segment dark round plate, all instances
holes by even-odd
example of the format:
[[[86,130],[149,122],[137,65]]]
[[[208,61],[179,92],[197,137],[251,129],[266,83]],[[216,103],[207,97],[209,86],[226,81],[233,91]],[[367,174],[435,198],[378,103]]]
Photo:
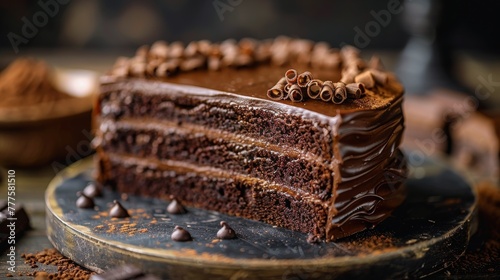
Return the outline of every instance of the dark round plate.
[[[419,278],[439,271],[462,255],[475,228],[476,197],[469,184],[444,164],[431,160],[416,168],[419,178],[409,178],[407,182],[408,196],[405,202],[386,220],[375,228],[335,242],[314,244],[307,243],[305,234],[271,226],[264,223],[188,207],[188,214],[170,215],[165,211],[168,201],[129,196],[123,203],[132,216],[125,219],[110,219],[107,213],[113,199],[122,199],[118,193],[106,190],[103,197],[95,199],[96,209],[85,210],[75,207],[76,192],[82,190],[92,179],[92,159],[88,158],[71,166],[59,174],[50,184],[46,193],[48,237],[61,253],[87,268],[100,272],[118,264],[129,263],[140,267],[145,271],[167,278],[178,279],[206,278],[211,279],[332,279],[361,277],[370,278]],[[237,232],[238,238],[233,240],[217,240],[216,234],[223,219]],[[170,236],[176,224],[188,229],[194,240],[190,242],[173,242]]]

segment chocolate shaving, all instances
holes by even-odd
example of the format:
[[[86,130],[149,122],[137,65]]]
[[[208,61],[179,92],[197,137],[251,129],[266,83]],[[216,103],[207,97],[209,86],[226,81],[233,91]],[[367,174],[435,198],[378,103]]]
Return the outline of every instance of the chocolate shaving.
[[[288,96],[292,102],[300,102],[304,100],[304,95],[299,85],[295,84],[293,84],[292,86],[291,84],[290,90],[288,94]]]
[[[309,82],[313,79],[312,74],[309,72],[308,71],[301,73],[297,78],[297,85],[301,87],[306,87]]]
[[[334,84],[335,88],[334,94],[332,100],[332,102],[336,104],[340,104],[344,102],[347,98],[347,93],[346,86],[344,83],[340,82],[341,83],[336,83]]]
[[[320,99],[326,102],[331,101],[334,94],[334,89],[335,89],[334,85],[332,81],[326,81],[323,83],[323,87],[320,93]]]
[[[202,56],[197,56],[181,61],[180,63],[180,67],[179,67],[181,71],[186,71],[186,72],[201,68],[205,65],[205,58]]]
[[[193,41],[189,43],[184,50],[184,56],[187,57],[192,57],[198,54],[199,53],[198,48],[198,42],[194,41]]]
[[[280,100],[284,99],[285,95],[284,89],[287,82],[285,77],[282,77],[275,86],[268,90],[267,95],[270,99],[275,100]]]
[[[149,56],[154,59],[156,58],[160,58],[163,60],[167,59],[169,55],[169,47],[166,41],[158,41],[154,43],[153,43],[151,47],[149,52]],[[143,50],[146,50],[146,46],[142,46]]]
[[[208,58],[207,65],[209,70],[215,71],[220,69],[221,67],[221,62],[220,58],[219,58],[215,56],[211,56]]]
[[[366,71],[356,76],[354,80],[355,80],[356,83],[362,83],[367,88],[373,88],[375,85],[375,81],[371,73],[371,71]]]
[[[293,84],[297,82],[298,74],[296,70],[294,69],[290,69],[285,72],[285,76],[286,80],[289,84]]]
[[[323,86],[323,82],[322,81],[317,79],[314,79],[310,81],[307,86],[307,95],[312,99],[318,99],[320,95]]]
[[[384,66],[382,62],[379,57],[374,55],[374,57],[373,55],[368,63],[368,68],[372,69],[381,70],[381,71],[384,70]]]
[[[376,82],[377,83],[381,85],[386,85],[388,82],[388,77],[387,73],[374,69],[369,70],[369,71],[373,77]]]
[[[352,66],[352,65],[350,66],[346,66],[346,67],[342,72],[342,76],[340,81],[346,84],[348,84],[354,82],[354,78],[359,74],[359,70],[358,70],[357,66]]]
[[[168,57],[171,58],[180,58],[183,56],[184,50],[184,46],[182,42],[174,42],[168,46]]]
[[[141,45],[136,51],[135,56],[139,57],[148,58],[146,57],[151,54],[150,49],[148,45]]]
[[[352,83],[346,85],[347,93],[348,98],[357,99],[361,98],[364,95],[365,91],[364,85],[361,83]]]

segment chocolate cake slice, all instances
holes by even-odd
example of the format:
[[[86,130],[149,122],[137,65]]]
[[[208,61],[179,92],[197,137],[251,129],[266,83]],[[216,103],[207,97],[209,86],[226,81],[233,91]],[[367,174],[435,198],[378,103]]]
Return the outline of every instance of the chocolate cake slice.
[[[337,50],[303,40],[279,38],[274,40],[259,42],[250,40],[228,41],[218,44],[201,41],[183,47],[178,43],[167,44],[163,42],[139,49],[135,57],[128,59],[120,58],[111,73],[102,78],[101,90],[96,108],[96,118],[99,124],[96,139],[98,166],[98,180],[120,192],[169,199],[172,195],[183,204],[262,221],[274,225],[311,234],[316,239],[335,240],[372,227],[386,218],[404,199],[405,160],[399,149],[404,126],[402,110],[403,87],[392,74],[383,70],[376,58],[366,63],[352,46]]]

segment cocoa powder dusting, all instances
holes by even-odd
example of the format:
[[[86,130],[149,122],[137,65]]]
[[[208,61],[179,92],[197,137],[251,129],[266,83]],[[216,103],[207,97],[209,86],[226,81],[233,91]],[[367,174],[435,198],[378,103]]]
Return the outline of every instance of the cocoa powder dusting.
[[[20,58],[11,63],[0,75],[0,108],[5,107],[28,106],[43,103],[48,103],[67,98],[71,98],[71,96],[56,89],[52,83],[52,78],[50,69],[45,62],[29,58]]]
[[[52,279],[54,280],[59,279],[64,280],[68,279],[81,280],[87,280],[95,273],[82,267],[60,254],[57,250],[52,248],[53,249],[44,249],[43,251],[35,253],[30,253],[22,254],[21,257],[25,259],[25,263],[29,265],[33,268],[38,268],[38,264],[52,265],[57,267],[57,272],[52,272],[40,270],[34,270],[29,272],[25,272],[24,275],[33,277],[36,279]]]

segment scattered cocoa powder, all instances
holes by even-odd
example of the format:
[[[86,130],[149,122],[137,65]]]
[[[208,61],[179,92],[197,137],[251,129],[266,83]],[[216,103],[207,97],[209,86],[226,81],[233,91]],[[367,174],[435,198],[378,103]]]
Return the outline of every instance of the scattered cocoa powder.
[[[25,275],[35,277],[35,279],[49,279],[54,280],[59,279],[64,280],[68,279],[81,280],[88,280],[94,273],[80,266],[62,255],[55,249],[51,248],[52,249],[44,249],[43,251],[35,253],[25,253],[20,256],[25,259],[25,263],[29,265],[33,268],[37,268],[39,264],[57,266],[57,272],[49,272],[41,270],[36,270],[24,273]]]

